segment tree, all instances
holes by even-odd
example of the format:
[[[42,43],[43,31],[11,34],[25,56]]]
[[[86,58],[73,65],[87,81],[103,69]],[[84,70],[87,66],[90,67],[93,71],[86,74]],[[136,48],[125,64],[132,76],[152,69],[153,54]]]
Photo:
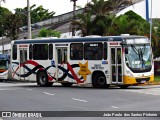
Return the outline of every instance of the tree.
[[[109,13],[112,9],[109,5],[109,2],[105,0],[91,0],[91,2],[87,3],[85,7],[86,9],[86,11],[85,12],[91,11],[90,12],[94,15],[99,16],[103,16]]]
[[[81,35],[83,36],[92,35],[93,27],[94,26],[92,20],[91,19],[92,15],[89,11],[88,13],[82,14],[78,14],[77,17],[79,20],[75,21],[74,20],[71,24],[71,28],[69,29],[72,29],[73,25],[74,27],[77,31],[80,30],[81,31]]]
[[[113,20],[113,22],[108,34],[111,35],[117,35],[124,34],[128,33],[126,34],[137,35],[145,35],[149,34],[149,30],[150,26],[149,23],[140,16],[136,14],[136,13],[132,11],[129,11],[127,12],[123,15],[121,15]]]
[[[48,29],[42,28],[39,33],[38,36],[39,37],[60,37],[60,35],[61,33],[57,31]]]
[[[53,18],[53,15],[56,13],[52,11],[53,12],[49,12],[49,10],[48,9],[44,9],[43,6],[38,6],[37,8],[35,4],[30,7],[31,11],[31,23],[35,23],[48,19]],[[15,10],[15,14],[20,14],[22,17],[22,22],[23,26],[27,25],[27,7],[23,8],[16,8]]]
[[[71,23],[71,27],[75,27],[76,30],[80,30],[82,35],[82,36],[91,35],[104,35],[104,34],[106,30],[106,27],[107,29],[109,25],[110,26],[112,20],[111,19],[111,15],[110,17],[109,13],[111,10],[109,6],[108,5],[108,1],[102,0],[92,0],[92,1],[86,4],[85,10],[83,14],[76,15],[78,16],[76,17],[80,20],[74,21]]]
[[[11,13],[7,8],[1,7],[0,8],[0,38],[3,34],[4,35],[5,30],[4,29],[4,23],[6,14],[11,14]]]
[[[98,17],[97,15],[93,21],[93,25],[94,25],[93,29],[92,34],[97,35],[103,36],[107,34],[106,33],[109,31],[111,24],[112,26],[112,22],[115,17],[114,15],[110,15],[104,16],[99,15]]]
[[[19,30],[19,29],[22,25],[21,16],[17,14],[6,14],[5,18],[4,19],[4,26],[3,27],[5,31],[4,35],[5,33],[5,37],[6,36],[11,38],[11,40],[14,40],[18,38]]]
[[[88,35],[93,35],[91,34],[98,35],[107,35],[112,33],[110,32],[114,28],[109,28],[112,26],[113,22],[114,18],[115,20],[115,15],[116,11],[118,7],[124,7],[131,4],[131,2],[129,2],[126,0],[107,0],[109,1],[103,0],[92,0],[92,1],[86,4],[85,10],[83,14],[82,15],[78,15],[78,17],[80,20],[72,22],[71,25],[71,26],[75,26],[76,30],[81,30],[83,36]],[[112,13],[113,13],[115,14],[111,14]],[[113,11],[115,12],[112,12]]]

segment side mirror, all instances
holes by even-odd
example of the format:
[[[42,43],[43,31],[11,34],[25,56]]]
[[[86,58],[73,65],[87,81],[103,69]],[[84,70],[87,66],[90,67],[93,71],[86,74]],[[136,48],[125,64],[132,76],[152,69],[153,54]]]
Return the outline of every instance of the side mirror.
[[[10,60],[8,58],[8,64],[10,64]]]

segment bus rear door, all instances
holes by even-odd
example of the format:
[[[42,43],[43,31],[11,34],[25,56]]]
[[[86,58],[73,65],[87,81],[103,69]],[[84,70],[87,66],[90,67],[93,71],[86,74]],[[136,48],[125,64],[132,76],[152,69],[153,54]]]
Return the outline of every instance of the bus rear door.
[[[115,84],[122,84],[122,69],[123,71],[122,66],[122,48],[117,46],[111,46],[110,49],[111,58],[110,56],[111,61],[111,65],[110,63],[111,67],[110,66],[111,69],[111,75],[112,83]]]
[[[19,55],[19,71],[18,72],[19,76],[19,80],[29,80],[28,75],[27,77],[27,73],[30,71],[27,71],[27,64],[24,63],[26,62],[28,57],[27,56],[27,48],[21,48],[19,45],[19,53],[18,51]]]

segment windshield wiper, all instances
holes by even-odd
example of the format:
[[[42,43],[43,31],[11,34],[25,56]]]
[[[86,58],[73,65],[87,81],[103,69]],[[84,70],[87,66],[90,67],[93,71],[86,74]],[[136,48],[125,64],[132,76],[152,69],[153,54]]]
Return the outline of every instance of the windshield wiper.
[[[143,48],[141,48],[137,49],[134,45],[131,45],[131,46],[134,51],[138,56],[139,58],[142,62],[142,67],[146,66],[145,65],[145,61],[144,63],[143,57],[146,47],[146,43],[145,45],[144,43]]]

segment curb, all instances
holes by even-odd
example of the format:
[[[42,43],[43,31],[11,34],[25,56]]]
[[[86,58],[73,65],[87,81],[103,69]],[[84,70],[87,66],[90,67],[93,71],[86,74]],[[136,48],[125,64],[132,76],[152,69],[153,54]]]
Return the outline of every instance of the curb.
[[[23,81],[24,80],[3,80],[3,82],[10,83],[37,83],[35,81],[31,81],[27,80]]]

